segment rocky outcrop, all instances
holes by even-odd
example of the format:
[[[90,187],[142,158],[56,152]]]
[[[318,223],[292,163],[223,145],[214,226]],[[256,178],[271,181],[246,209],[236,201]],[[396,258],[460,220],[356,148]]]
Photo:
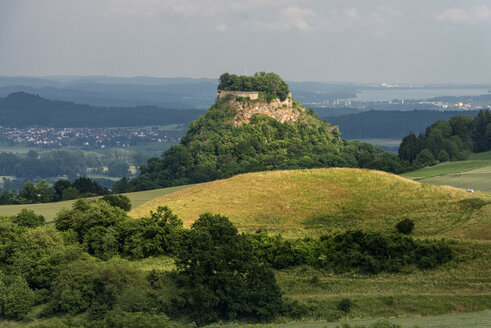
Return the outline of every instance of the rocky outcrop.
[[[282,123],[287,122],[297,122],[305,111],[305,107],[294,108],[291,95],[281,102],[280,99],[275,99],[268,103],[264,101],[246,99],[234,98],[226,102],[238,111],[233,120],[234,126],[239,126],[243,124],[249,123],[252,117],[257,114],[264,115],[275,119]],[[234,96],[244,98],[244,94],[238,95]]]

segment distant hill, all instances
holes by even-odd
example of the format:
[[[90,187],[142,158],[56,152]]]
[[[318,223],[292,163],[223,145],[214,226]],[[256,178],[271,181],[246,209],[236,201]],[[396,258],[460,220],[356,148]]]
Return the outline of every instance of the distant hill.
[[[31,126],[52,127],[115,127],[161,125],[178,124],[187,124],[204,112],[200,110],[179,110],[168,108],[162,108],[154,106],[126,107],[98,107],[87,105],[76,104],[72,102],[49,100],[36,95],[20,92],[10,94],[4,98],[0,98],[0,126],[13,127],[27,127]]]
[[[95,106],[113,106],[120,107],[153,105],[166,108],[185,109],[205,109],[213,102],[216,96],[217,81],[213,79],[167,78],[137,77],[132,78],[98,77],[58,77],[40,78],[18,77],[0,77],[0,97],[4,97],[11,93],[20,91],[39,95],[45,98],[87,104]]]
[[[456,115],[468,115],[473,117],[477,115],[479,111],[442,111],[424,110],[402,111],[389,111],[371,110],[354,114],[344,115],[338,116],[325,113],[320,114],[321,117],[327,119],[332,123],[339,126],[340,133],[344,138],[353,139],[376,138],[401,139],[411,132],[417,134],[422,133],[433,123],[439,120],[447,120]]]

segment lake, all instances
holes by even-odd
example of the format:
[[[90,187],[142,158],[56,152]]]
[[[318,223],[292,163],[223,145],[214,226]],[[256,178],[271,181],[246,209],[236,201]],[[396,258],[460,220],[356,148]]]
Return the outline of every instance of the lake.
[[[489,90],[485,89],[459,88],[451,89],[453,88],[405,88],[407,89],[399,88],[377,88],[379,89],[368,90],[364,90],[358,93],[356,98],[350,98],[351,100],[364,102],[387,101],[397,99],[401,100],[402,99],[406,100],[413,99],[426,99],[441,96],[466,96],[487,94]]]

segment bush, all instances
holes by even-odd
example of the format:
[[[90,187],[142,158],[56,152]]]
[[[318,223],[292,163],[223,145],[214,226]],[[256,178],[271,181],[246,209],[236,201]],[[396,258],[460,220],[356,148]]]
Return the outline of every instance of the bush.
[[[351,300],[347,298],[343,298],[339,303],[338,302],[337,309],[346,313],[350,312],[351,308],[352,308],[352,304]]]
[[[378,232],[365,232],[356,230],[321,236],[320,239],[308,239],[286,240],[280,236],[271,237],[261,232],[247,236],[253,246],[254,253],[261,261],[266,262],[278,269],[306,264],[340,273],[352,270],[358,270],[364,273],[376,274],[383,271],[398,272],[406,265],[414,264],[423,269],[433,268],[443,263],[450,261],[453,257],[453,252],[447,241],[420,241],[407,236],[399,235],[390,235]]]
[[[34,305],[35,298],[35,294],[29,287],[25,279],[19,276],[2,276],[0,271],[0,315],[10,319],[20,320],[24,318],[31,310]]]
[[[12,217],[12,221],[20,226],[26,226],[24,227],[34,228],[45,224],[45,220],[44,216],[35,214],[35,212],[24,208],[16,216]]]
[[[87,260],[81,260],[70,263],[60,268],[60,272],[52,282],[51,291],[51,299],[49,305],[54,312],[64,312],[72,315],[83,312],[88,311],[91,319],[102,319],[107,312],[112,310],[116,306],[118,301],[127,301],[128,297],[122,297],[129,290],[138,289],[143,292],[150,290],[150,286],[143,273],[135,268],[126,260],[115,259],[105,262],[97,261],[93,259]],[[124,302],[123,306],[128,306],[128,303]],[[145,309],[150,311],[153,309]]]
[[[396,229],[401,233],[406,234],[410,234],[413,230],[415,224],[413,220],[407,218],[401,221],[396,224]]]

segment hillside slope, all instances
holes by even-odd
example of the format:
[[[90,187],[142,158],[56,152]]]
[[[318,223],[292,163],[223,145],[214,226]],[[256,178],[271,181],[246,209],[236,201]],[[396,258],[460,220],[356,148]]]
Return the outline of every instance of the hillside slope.
[[[461,189],[422,184],[394,175],[383,172],[359,169],[338,168],[320,169],[265,172],[243,174],[227,179],[196,185],[169,195],[157,198],[131,211],[130,216],[141,217],[159,206],[168,205],[188,226],[203,212],[219,213],[228,216],[243,231],[249,232],[261,229],[291,237],[314,235],[335,229],[358,228],[373,230],[392,230],[396,222],[404,218],[410,218],[416,221],[416,236],[459,236],[464,230],[467,237],[479,239],[488,239],[491,206],[488,198],[480,198]]]

